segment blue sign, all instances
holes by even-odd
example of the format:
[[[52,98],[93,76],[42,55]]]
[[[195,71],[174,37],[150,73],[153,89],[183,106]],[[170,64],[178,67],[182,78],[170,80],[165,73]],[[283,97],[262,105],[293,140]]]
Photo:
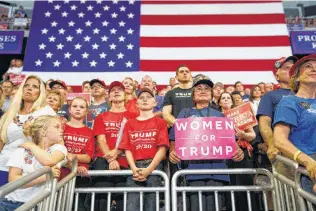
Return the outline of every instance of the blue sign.
[[[22,49],[24,35],[24,31],[0,31],[0,54],[20,54]]]
[[[303,24],[287,24],[287,27],[289,31],[300,31],[304,29],[304,28]]]
[[[290,34],[291,42],[293,53],[294,54],[311,54],[316,53],[316,31],[291,31]]]

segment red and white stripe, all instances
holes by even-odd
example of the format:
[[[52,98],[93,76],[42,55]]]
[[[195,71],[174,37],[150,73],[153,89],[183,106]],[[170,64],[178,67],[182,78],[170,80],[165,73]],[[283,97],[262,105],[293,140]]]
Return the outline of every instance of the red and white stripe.
[[[277,1],[192,1],[142,1],[141,6],[140,51],[140,72],[134,73],[121,72],[117,73],[80,73],[80,78],[76,72],[76,77],[71,77],[70,73],[66,73],[70,84],[78,84],[79,79],[103,78],[108,83],[114,80],[122,80],[127,74],[139,81],[146,74],[151,76],[159,84],[168,84],[169,77],[173,77],[178,66],[185,64],[193,71],[193,75],[201,73],[208,75],[215,82],[221,81],[225,84],[233,84],[237,81],[241,81],[246,84],[255,84],[261,82],[275,82],[272,71],[274,62],[281,57],[292,55],[288,33],[285,21],[282,1]],[[63,78],[64,73],[56,73],[55,77]]]

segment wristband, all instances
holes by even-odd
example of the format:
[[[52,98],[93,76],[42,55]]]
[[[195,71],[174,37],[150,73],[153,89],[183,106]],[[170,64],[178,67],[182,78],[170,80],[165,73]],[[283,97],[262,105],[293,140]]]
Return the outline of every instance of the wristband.
[[[294,161],[298,162],[297,159],[301,152],[300,150],[297,150],[293,157]]]

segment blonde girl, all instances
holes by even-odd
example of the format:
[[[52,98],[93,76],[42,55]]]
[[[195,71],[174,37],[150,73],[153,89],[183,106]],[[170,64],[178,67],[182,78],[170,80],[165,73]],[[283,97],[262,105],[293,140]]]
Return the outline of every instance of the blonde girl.
[[[66,158],[67,150],[63,144],[63,129],[60,120],[54,116],[44,115],[34,120],[34,122],[25,124],[24,130],[24,134],[32,139],[32,141],[28,141],[21,145],[21,147],[14,150],[7,164],[9,168],[9,174],[8,181],[12,182],[21,178],[26,175],[46,166],[52,167],[53,177],[59,178],[60,173],[59,169],[55,165]],[[46,174],[40,177],[27,184],[21,189],[19,189],[7,195],[2,199],[0,199],[0,210],[14,210],[26,202],[34,198],[41,189],[41,185],[46,181]]]

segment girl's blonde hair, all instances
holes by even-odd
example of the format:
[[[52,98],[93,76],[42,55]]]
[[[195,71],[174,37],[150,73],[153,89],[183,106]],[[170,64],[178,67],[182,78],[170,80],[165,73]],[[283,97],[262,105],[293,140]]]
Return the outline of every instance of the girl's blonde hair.
[[[33,121],[26,121],[23,126],[23,132],[25,136],[30,137],[31,137],[33,142],[37,145],[38,145],[41,140],[41,133],[42,131],[46,131],[48,127],[52,120],[56,120],[60,121],[58,117],[56,116],[46,115],[44,115],[37,118]]]
[[[8,142],[7,131],[9,124],[13,122],[13,120],[16,115],[23,107],[23,98],[22,100],[23,93],[23,89],[25,84],[28,79],[35,79],[39,81],[40,87],[40,94],[36,101],[33,104],[31,111],[32,112],[39,110],[42,107],[46,105],[46,93],[44,84],[39,77],[38,77],[34,75],[30,75],[24,79],[14,97],[11,102],[9,109],[7,111],[2,117],[0,121],[0,140],[5,144]]]

